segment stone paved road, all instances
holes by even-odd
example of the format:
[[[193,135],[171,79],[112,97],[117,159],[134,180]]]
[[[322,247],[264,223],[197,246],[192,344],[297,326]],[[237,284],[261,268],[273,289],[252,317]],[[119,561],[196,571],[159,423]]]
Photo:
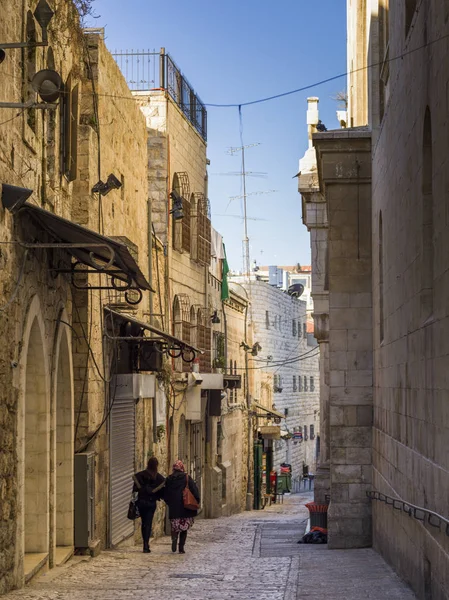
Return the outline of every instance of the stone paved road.
[[[106,600],[148,599],[175,600],[343,600],[385,599],[412,600],[416,597],[372,549],[360,550],[329,551],[326,546],[300,545],[296,543],[304,532],[308,512],[302,504],[311,499],[309,494],[286,497],[284,504],[217,520],[197,520],[189,535],[185,555],[171,554],[169,538],[163,538],[152,543],[152,553],[148,555],[141,553],[139,548],[131,547],[104,552],[96,559],[81,559],[76,557],[62,568],[53,570],[37,579],[28,587],[4,596],[2,600]]]

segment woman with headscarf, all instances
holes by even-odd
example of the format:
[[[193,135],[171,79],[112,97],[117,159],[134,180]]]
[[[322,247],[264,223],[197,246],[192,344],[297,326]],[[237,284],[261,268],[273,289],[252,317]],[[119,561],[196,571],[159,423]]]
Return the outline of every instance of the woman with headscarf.
[[[133,492],[137,492],[137,504],[141,520],[141,530],[143,542],[143,553],[150,553],[149,541],[151,536],[153,519],[156,508],[156,502],[161,499],[162,493],[162,487],[164,483],[164,477],[158,471],[158,462],[157,458],[153,456],[148,461],[146,470],[136,473],[133,477],[134,483]]]
[[[169,516],[171,524],[172,552],[176,552],[179,537],[179,553],[183,554],[188,530],[194,524],[194,518],[197,514],[197,510],[191,510],[184,507],[183,498],[183,491],[187,484],[191,492],[199,504],[200,502],[200,497],[198,489],[193,479],[185,473],[185,468],[181,460],[174,462],[172,474],[166,478],[163,498],[167,505],[169,510]]]

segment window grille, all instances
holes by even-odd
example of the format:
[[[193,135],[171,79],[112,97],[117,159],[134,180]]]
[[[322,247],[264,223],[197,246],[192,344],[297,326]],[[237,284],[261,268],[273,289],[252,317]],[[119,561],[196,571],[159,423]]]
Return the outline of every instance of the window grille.
[[[191,335],[191,314],[189,298],[186,294],[179,294],[174,298],[173,311],[173,330],[174,336],[179,338],[185,342],[190,343]],[[175,371],[190,371],[190,364],[182,360],[182,356],[175,359]]]
[[[312,393],[315,389],[314,382],[314,377],[310,377],[310,391],[312,391]]]
[[[172,190],[182,199],[183,219],[175,219],[175,215],[173,215],[172,224],[173,222],[173,248],[178,251],[186,250],[186,251],[190,252],[190,220],[191,216],[189,196],[190,198],[190,186],[187,172],[176,172],[173,177]]]
[[[211,256],[211,227],[210,218],[209,201],[203,197],[198,203],[197,208],[197,220],[198,242],[198,254],[197,258],[198,262],[204,265],[209,265]]]
[[[302,334],[302,327],[301,322],[302,321],[298,320],[298,338],[301,338]]]
[[[189,253],[191,252],[191,207],[190,203],[187,199],[183,198],[183,208],[182,231],[182,250]]]
[[[296,337],[297,333],[297,324],[295,319],[293,319],[292,322],[292,336],[295,337]]]
[[[304,376],[304,391],[308,391],[308,385],[307,376]]]
[[[307,441],[308,440],[308,436],[307,425],[304,425],[304,441]]]
[[[310,426],[310,438],[312,441],[315,437],[314,429],[314,425],[312,423]]]
[[[293,375],[293,392],[296,392],[297,390],[297,380],[296,375]]]
[[[197,311],[197,323],[198,341],[199,349],[204,351],[204,353],[200,355],[200,372],[209,373],[211,372],[211,329],[208,318],[209,310],[201,306]]]
[[[303,337],[306,338],[307,338],[307,324],[305,321],[303,324]]]

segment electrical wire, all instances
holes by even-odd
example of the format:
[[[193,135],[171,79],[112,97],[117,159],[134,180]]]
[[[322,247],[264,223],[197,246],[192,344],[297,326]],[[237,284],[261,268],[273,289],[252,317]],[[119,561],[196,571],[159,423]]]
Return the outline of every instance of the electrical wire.
[[[271,365],[267,365],[255,367],[248,367],[248,370],[257,370],[277,367],[278,369],[282,366],[294,364],[301,361],[306,360],[313,358],[319,354],[319,348],[314,348],[316,354],[311,354],[307,356],[303,356],[302,358],[297,358],[283,363],[279,365],[277,364]],[[246,367],[234,367],[239,371],[246,370]]]
[[[277,94],[261,98],[246,102],[232,103],[223,104],[217,103],[203,103],[203,106],[217,108],[238,108],[266,102],[305,91],[348,76],[360,72],[374,68],[380,67],[385,64],[400,60],[421,50],[436,44],[449,38],[449,33],[440,37],[425,43],[411,50],[406,51],[394,57],[366,65],[353,70],[347,71],[325,79],[314,82],[305,86]],[[111,98],[136,101],[134,96],[124,96],[113,94],[101,94],[97,93],[97,97],[107,97]],[[12,76],[15,80],[19,77]],[[61,94],[67,93],[62,90]]]
[[[0,126],[9,123],[17,118],[23,114],[26,109],[22,109],[15,115],[11,118],[0,123]]]

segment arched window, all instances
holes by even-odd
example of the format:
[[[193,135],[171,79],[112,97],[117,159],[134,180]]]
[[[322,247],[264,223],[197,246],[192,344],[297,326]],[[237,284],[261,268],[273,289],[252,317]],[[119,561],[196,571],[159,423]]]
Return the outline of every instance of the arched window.
[[[189,297],[185,294],[179,294],[174,298],[173,311],[173,332],[174,336],[179,338],[186,343],[190,343],[191,324],[190,319],[191,315]],[[175,369],[178,371],[190,371],[190,363],[184,362],[180,356],[179,358],[175,359]]]
[[[198,244],[198,254],[197,258],[198,262],[204,265],[209,265],[211,257],[211,231],[210,212],[209,201],[203,196],[199,200],[197,206],[197,222]]]
[[[44,116],[47,120],[46,137],[46,151],[47,173],[48,183],[51,190],[54,190],[56,181],[57,154],[56,141],[56,110],[44,111]],[[55,69],[55,63],[53,51],[50,46],[47,51],[47,68],[53,70]],[[47,191],[47,199],[50,199],[54,205],[54,201],[51,192]]]
[[[198,252],[198,243],[197,220],[197,214],[198,194],[192,193],[190,199],[190,255],[192,260],[197,260]]]
[[[194,346],[196,347],[198,343],[198,336],[197,325],[196,310],[194,306],[192,306],[190,310],[190,343]]]
[[[431,115],[429,107],[427,107],[424,120],[422,160],[422,249],[421,274],[421,314],[424,321],[431,317],[434,309],[433,302],[434,258],[434,236],[433,193],[433,175],[432,136]]]
[[[172,200],[173,232],[173,248],[176,250],[190,252],[191,248],[191,218],[190,191],[190,186],[187,172],[176,172],[173,177],[172,188]]]
[[[383,255],[384,251],[383,246],[383,230],[382,211],[380,211],[379,216],[379,254],[378,258],[379,280],[379,327],[380,343],[382,343],[384,339],[384,268],[383,264],[384,260]]]

